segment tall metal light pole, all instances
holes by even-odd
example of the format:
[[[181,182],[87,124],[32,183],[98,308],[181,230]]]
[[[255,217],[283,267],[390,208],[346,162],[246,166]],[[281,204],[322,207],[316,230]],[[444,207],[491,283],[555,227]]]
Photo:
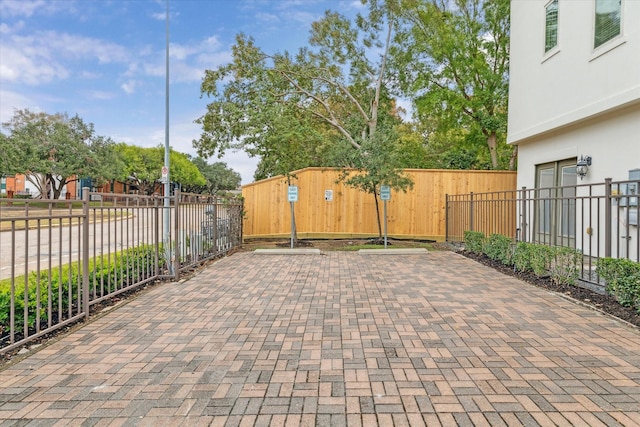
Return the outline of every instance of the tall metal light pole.
[[[165,248],[166,260],[171,274],[173,271],[173,263],[170,256],[172,252],[170,238],[170,156],[169,133],[169,0],[166,0],[166,64],[165,101],[165,139],[164,164],[166,175],[164,185],[164,231],[163,240]]]

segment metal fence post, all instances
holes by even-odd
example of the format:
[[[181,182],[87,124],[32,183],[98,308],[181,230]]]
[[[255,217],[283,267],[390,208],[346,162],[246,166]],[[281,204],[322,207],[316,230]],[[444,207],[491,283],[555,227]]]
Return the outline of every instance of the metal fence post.
[[[239,245],[243,245],[244,222],[244,199],[242,199],[240,205],[239,220],[240,228],[239,241]],[[640,188],[640,183],[639,186]]]
[[[474,231],[474,193],[472,192],[470,192],[470,231]]]
[[[83,222],[82,255],[82,302],[85,319],[88,319],[90,311],[89,306],[89,189],[88,187],[83,187],[82,192],[83,214]]]
[[[214,195],[213,199],[213,203],[211,206],[211,216],[210,214],[211,220],[211,243],[214,249],[214,253],[217,255],[220,251],[218,244],[218,239],[220,238],[219,234],[219,230],[218,223],[219,225],[218,214],[218,199]],[[228,208],[227,210],[227,216],[228,214]]]
[[[449,195],[445,193],[445,242],[449,242],[449,224],[450,220],[449,215]]]
[[[527,200],[526,202],[527,196],[527,190],[525,185],[520,191],[522,191],[521,202],[521,219],[522,217],[521,226],[521,233],[520,240],[527,243]]]
[[[605,257],[611,257],[611,249],[612,227],[612,178],[606,178],[605,181],[605,242]]]
[[[154,233],[155,255],[155,265],[154,276],[160,276],[160,255],[159,251],[161,239],[160,234],[160,227],[161,219],[159,203],[159,199],[156,197],[154,197]]]
[[[174,281],[179,281],[180,273],[179,274],[180,266],[180,253],[181,255],[179,244],[180,246],[179,238],[178,234],[180,229],[180,215],[179,213],[180,205],[179,201],[180,197],[180,190],[174,190],[174,211],[173,234],[175,243],[175,247],[173,252],[174,256],[173,260],[174,264],[173,266],[174,272]]]

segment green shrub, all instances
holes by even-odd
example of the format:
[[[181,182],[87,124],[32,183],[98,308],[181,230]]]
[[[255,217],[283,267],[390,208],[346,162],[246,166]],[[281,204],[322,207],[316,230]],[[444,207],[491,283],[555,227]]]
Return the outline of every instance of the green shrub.
[[[9,322],[10,300],[10,294],[5,292],[0,292],[0,336],[4,333],[5,328],[8,329]]]
[[[513,264],[516,270],[522,272],[527,272],[532,271],[531,260],[530,261],[532,248],[531,249],[532,244],[525,242],[518,242],[515,247],[512,259]]]
[[[485,234],[481,232],[469,231],[465,231],[464,234],[465,247],[468,251],[473,253],[479,255],[483,253],[483,246],[485,238]]]
[[[34,328],[39,317],[40,321],[48,321],[48,306],[50,302],[52,308],[51,315],[56,319],[66,317],[70,308],[76,313],[79,306],[81,282],[80,263],[75,262],[48,270],[42,270],[39,275],[35,272],[29,273],[27,277],[27,328]],[[155,274],[154,267],[156,246],[146,245],[90,260],[89,287],[90,298],[103,296],[131,285]],[[25,288],[25,275],[14,278],[14,304],[15,332],[24,332]],[[11,302],[11,279],[0,280],[0,332],[9,331]],[[164,259],[160,257],[159,262],[161,269],[165,263]],[[49,301],[49,288],[51,292],[51,301]]]
[[[548,276],[549,274],[551,262],[554,254],[552,247],[541,244],[532,244],[529,253],[530,258],[529,261],[531,266],[531,270],[536,276],[541,277]]]
[[[524,242],[519,242],[516,246],[513,255],[512,261],[516,270],[523,272],[531,272],[539,277],[543,277],[549,275],[551,271],[552,262],[556,252],[555,248],[540,244]],[[559,270],[558,275],[563,274]]]
[[[605,280],[607,292],[615,297],[621,305],[626,306],[635,307],[640,313],[640,264],[627,259],[603,258],[598,260],[597,267],[597,272],[601,278]]]
[[[582,254],[580,251],[566,247],[555,247],[550,248],[552,254],[549,267],[549,272],[553,281],[557,284],[574,284],[578,278],[582,267]]]
[[[502,264],[509,265],[512,263],[512,256],[513,252],[512,247],[512,240],[504,235],[496,234],[491,234],[485,241],[483,247],[483,253],[487,255],[490,259],[501,262]]]
[[[53,312],[58,312],[61,305],[66,314],[70,301],[72,305],[77,299],[79,291],[79,278],[78,263],[64,264],[61,268],[55,268],[51,270],[51,303]],[[48,320],[49,288],[49,270],[42,270],[39,275],[35,272],[31,272],[26,276],[27,288],[26,306],[27,310],[27,327],[33,328],[38,320],[43,321]],[[15,332],[23,332],[24,328],[25,294],[25,276],[19,276],[14,279],[14,308]],[[0,282],[0,330],[9,330],[11,295],[11,279],[5,279]]]

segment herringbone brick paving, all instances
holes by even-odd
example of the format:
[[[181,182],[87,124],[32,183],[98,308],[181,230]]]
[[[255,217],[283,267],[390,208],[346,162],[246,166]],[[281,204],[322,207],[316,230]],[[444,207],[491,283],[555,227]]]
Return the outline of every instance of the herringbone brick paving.
[[[550,292],[520,282],[451,252],[433,252],[422,255],[366,255],[334,251],[321,255],[258,255],[246,252],[226,257],[184,283],[162,284],[0,373],[0,425],[76,426],[299,426],[518,426],[586,425],[593,426],[640,425],[640,331]]]

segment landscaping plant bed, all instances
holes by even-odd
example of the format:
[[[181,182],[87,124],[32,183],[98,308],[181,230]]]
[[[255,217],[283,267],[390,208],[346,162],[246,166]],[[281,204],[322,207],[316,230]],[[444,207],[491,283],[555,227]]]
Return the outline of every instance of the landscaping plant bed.
[[[561,284],[556,284],[548,277],[539,277],[532,273],[526,273],[515,271],[512,266],[507,266],[499,262],[492,260],[483,254],[479,255],[468,251],[460,250],[458,253],[492,268],[506,275],[512,276],[531,284],[545,289],[563,294],[594,308],[638,327],[640,327],[640,316],[634,308],[622,306],[614,297],[575,285]]]

